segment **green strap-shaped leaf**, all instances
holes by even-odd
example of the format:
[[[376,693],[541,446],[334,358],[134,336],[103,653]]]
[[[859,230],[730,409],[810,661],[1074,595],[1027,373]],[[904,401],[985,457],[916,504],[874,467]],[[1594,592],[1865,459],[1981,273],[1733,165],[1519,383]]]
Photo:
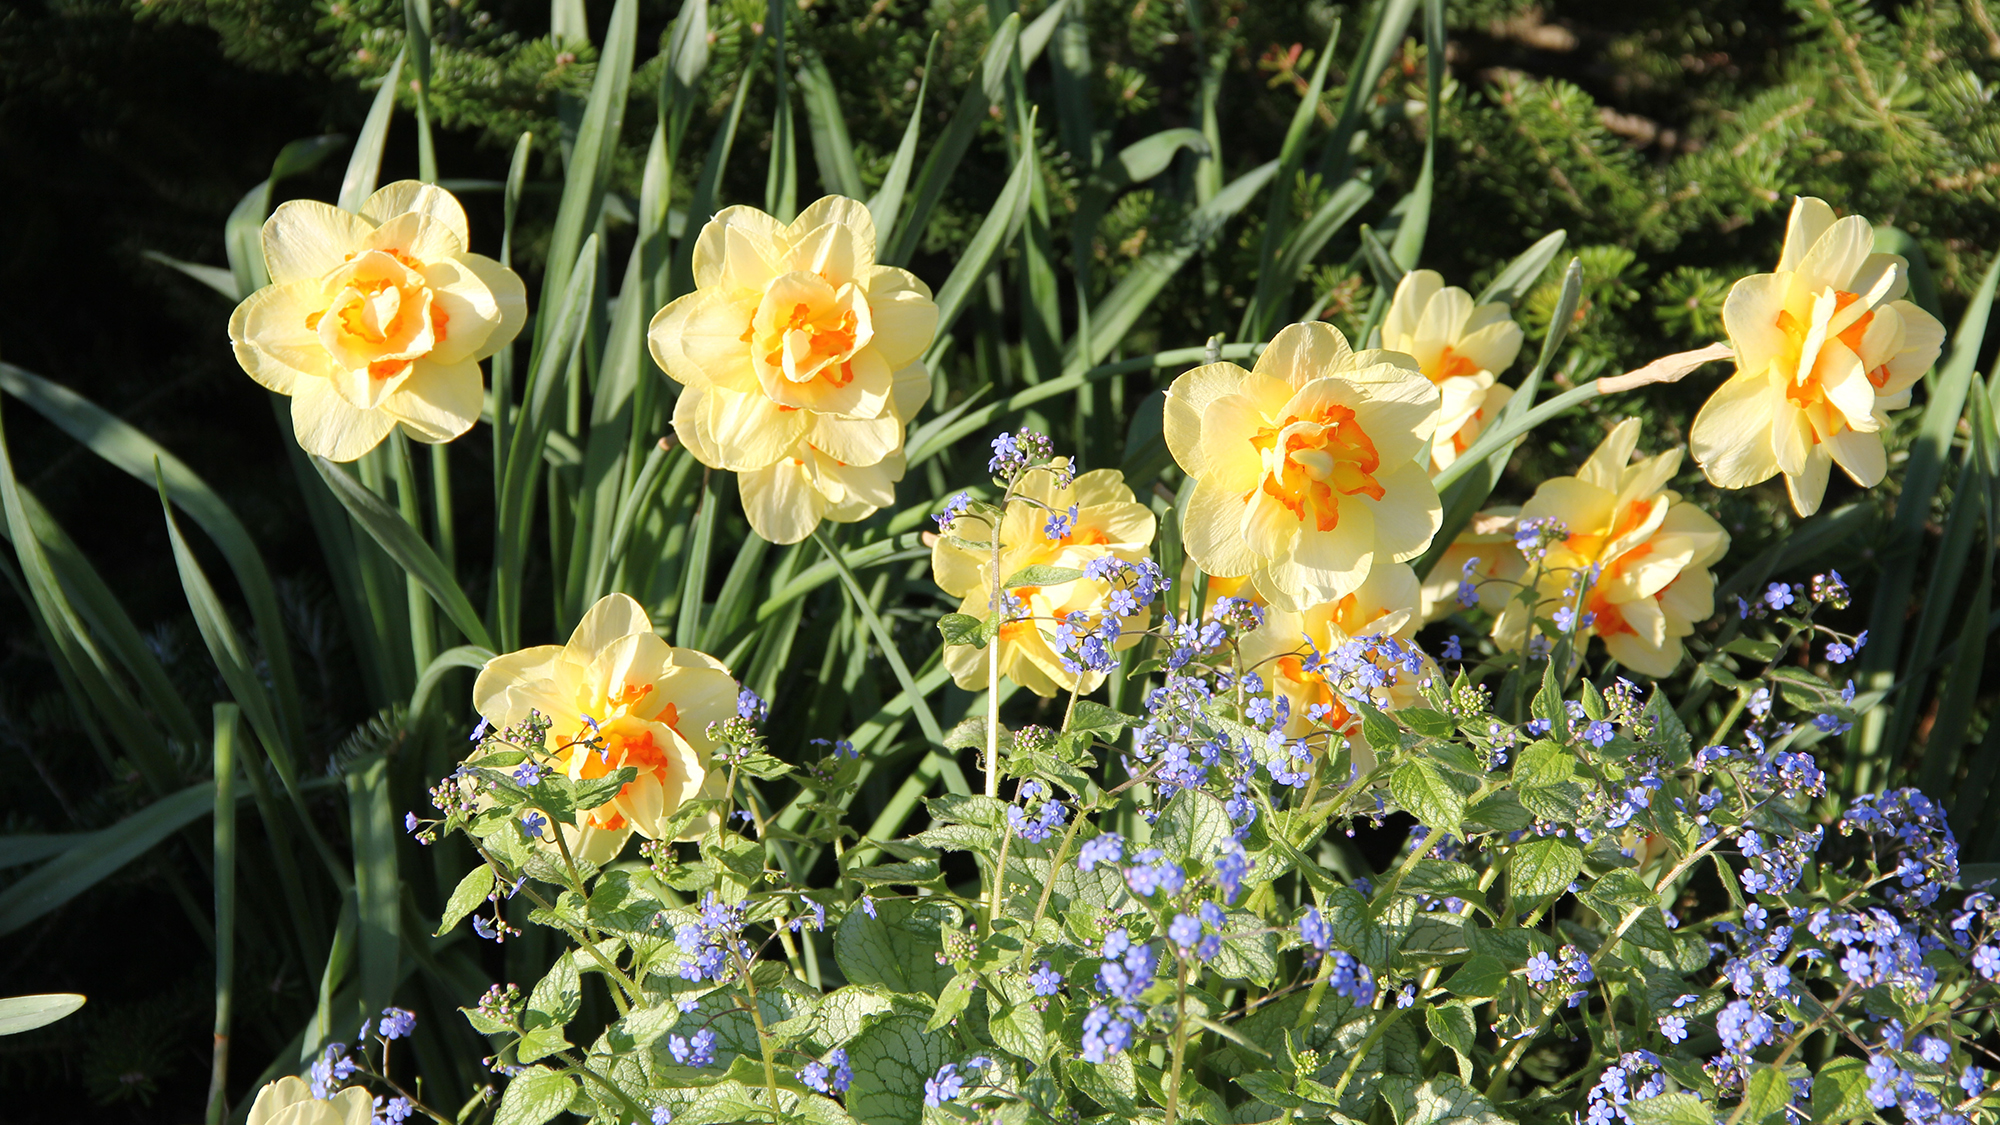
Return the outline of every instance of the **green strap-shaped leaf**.
[[[496,655],[488,648],[476,645],[462,645],[438,654],[420,676],[417,687],[411,698],[409,713],[413,718],[423,714],[437,685],[445,673],[457,668],[480,669]]]
[[[418,581],[453,622],[475,645],[490,649],[493,643],[484,625],[456,581],[419,533],[362,483],[324,458],[314,457],[314,463],[331,492],[386,553]]]
[[[1320,108],[1321,93],[1341,26],[1336,19],[1315,66],[1313,75],[1293,114],[1280,150],[1276,176],[1282,188],[1270,196],[1258,253],[1256,287],[1244,314],[1237,336],[1244,339],[1261,339],[1269,335],[1275,315],[1274,302],[1281,283],[1276,266],[1281,247],[1292,228],[1292,193],[1288,190],[1305,157],[1305,137]]]
[[[141,431],[71,391],[22,369],[0,362],[0,389],[26,403],[111,465],[150,487],[156,484],[156,468],[173,503],[192,518],[220,549],[239,585],[259,639],[288,753],[304,739],[298,690],[273,583],[257,549],[243,525],[225,503],[198,475]]]
[[[570,152],[563,192],[551,232],[541,300],[537,307],[543,312],[564,306],[573,271],[595,273],[595,255],[585,259],[579,252],[597,225],[620,132],[633,61],[637,26],[637,0],[616,0],[595,71],[595,76]],[[558,344],[559,323],[545,316],[538,316],[532,354],[537,357]]]
[[[213,811],[215,784],[206,780],[165,797],[109,827],[80,838],[74,846],[0,892],[0,935],[15,932],[101,882],[178,830]]]
[[[107,728],[156,794],[166,795],[181,783],[180,771],[167,750],[163,735],[145,715],[68,598],[30,518],[28,497],[18,484],[4,437],[0,434],[0,499],[33,611],[60,675],[87,729],[97,733],[99,723]]]
[[[60,993],[11,997],[0,1000],[0,1035],[12,1035],[36,1029],[66,1017],[81,1008],[87,999],[83,995],[72,993]]]
[[[942,135],[933,144],[916,181],[911,211],[894,235],[878,228],[878,238],[883,239],[878,259],[883,265],[904,265],[915,251],[936,204],[987,115],[987,108],[997,101],[1002,91],[994,76],[1004,76],[1010,59],[1020,44],[1020,21],[1017,13],[1010,14],[995,31],[982,58],[982,81],[966,90]],[[1052,5],[1051,12],[1062,6]]]
[[[823,58],[809,48],[797,78],[807,116],[811,143],[823,186],[828,193],[860,199],[863,194],[861,175],[854,158],[853,147],[840,106],[837,92]]]
[[[935,366],[952,325],[963,310],[976,284],[982,280],[1000,248],[1014,240],[1027,213],[1033,146],[1024,144],[1022,153],[998,197],[972,238],[957,257],[957,263],[936,296],[938,315],[935,343],[926,359],[927,364]]]
[[[356,143],[343,179],[338,198],[338,206],[345,210],[358,213],[367,199],[377,188],[381,163],[405,55],[404,51],[399,51],[381,82]]]
[[[1559,229],[1544,236],[1507,264],[1481,292],[1475,300],[1476,305],[1499,300],[1511,306],[1519,306],[1539,278],[1560,251],[1566,240],[1566,230]]]
[[[876,227],[879,244],[887,246],[893,239],[914,160],[927,93],[931,67],[936,55],[938,35],[934,32],[928,47],[919,87],[909,120],[889,169],[876,193],[866,202]]]
[[[395,846],[402,828],[395,820],[389,794],[388,763],[385,755],[373,754],[349,764],[345,775],[351,835],[354,849],[353,872],[357,903],[357,929],[364,1008],[376,1012],[389,1003],[399,975],[401,890]]]

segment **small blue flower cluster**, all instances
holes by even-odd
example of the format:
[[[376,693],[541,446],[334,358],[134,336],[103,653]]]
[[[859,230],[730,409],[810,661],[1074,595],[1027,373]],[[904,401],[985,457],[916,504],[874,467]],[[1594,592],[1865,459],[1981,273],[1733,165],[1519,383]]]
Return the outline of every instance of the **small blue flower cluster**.
[[[1164,852],[1159,849],[1147,849],[1132,857],[1132,863],[1124,872],[1126,883],[1133,893],[1143,898],[1159,893],[1171,896],[1179,893],[1187,883],[1186,874],[1180,865],[1166,858]]]
[[[676,1034],[667,1036],[669,1052],[677,1064],[697,1068],[712,1066],[717,1035],[712,1029],[702,1028],[686,1038]]]
[[[1103,959],[1096,978],[1097,989],[1107,1002],[1095,1004],[1083,1020],[1082,1057],[1088,1062],[1101,1063],[1130,1048],[1138,1027],[1145,1022],[1145,1014],[1138,1004],[1154,981],[1156,973],[1156,958],[1150,943],[1134,944],[1123,927],[1107,933],[1100,952]]]
[[[1060,543],[1075,531],[1080,515],[1079,506],[1072,504],[1066,512],[1052,512],[1044,523],[1043,534],[1048,541]]]
[[[740,903],[722,903],[712,891],[704,895],[697,921],[677,927],[674,937],[683,955],[679,968],[680,976],[689,981],[721,980],[730,975],[729,956],[733,950],[746,965],[753,955],[740,936],[744,925],[744,908]]]
[[[1517,550],[1532,560],[1538,560],[1544,557],[1549,547],[1567,537],[1569,533],[1566,523],[1554,517],[1520,519],[1514,534],[1514,544]]]
[[[940,533],[949,534],[953,532],[953,525],[970,510],[973,500],[970,494],[962,491],[948,499],[943,509],[933,516]]]
[[[744,686],[739,691],[737,702],[737,714],[739,718],[752,722],[760,722],[765,720],[769,713],[769,704],[754,691]]]
[[[310,1067],[308,1073],[308,1082],[313,1098],[321,1100],[331,1099],[338,1090],[340,1084],[360,1070],[360,1066],[348,1055],[345,1043],[334,1042],[328,1044]]]
[[[808,1088],[822,1094],[847,1092],[853,1078],[853,1072],[845,1048],[836,1048],[823,1060],[812,1061],[798,1071],[799,1081]]]
[[[1183,957],[1191,955],[1201,962],[1213,960],[1220,952],[1226,932],[1227,917],[1214,902],[1202,902],[1196,914],[1178,913],[1168,927],[1167,935]]]
[[[1062,803],[1052,799],[1043,799],[1050,791],[1039,781],[1029,780],[1021,783],[1017,794],[1022,804],[1007,806],[1008,825],[1013,833],[1026,842],[1037,843],[1045,841],[1066,823],[1066,813]],[[1032,817],[1024,811],[1023,805],[1031,805],[1039,799],[1042,803],[1037,813]]]
[[[1011,484],[1030,468],[1048,461],[1053,454],[1053,445],[1048,436],[1034,431],[1022,431],[1017,434],[1001,432],[990,442],[993,453],[988,465],[990,475],[1004,484]]]
[[[1646,1099],[1665,1092],[1666,1082],[1659,1057],[1650,1051],[1641,1049],[1624,1053],[1613,1066],[1606,1068],[1589,1094],[1585,1108],[1575,1119],[1579,1125],[1610,1125],[1614,1122],[1633,1122],[1626,1109],[1631,1102]]]
[[[992,1059],[978,1055],[962,1064],[946,1063],[925,1084],[924,1105],[935,1108],[960,1096],[966,1087],[965,1078],[969,1076],[977,1077],[993,1065]],[[961,1064],[965,1069],[965,1075],[958,1073]]]
[[[1959,879],[1958,845],[1946,821],[1944,811],[1917,789],[1907,788],[1876,795],[1865,795],[1855,800],[1839,822],[1843,834],[1859,831],[1892,840],[1895,865],[1888,873],[1897,878],[1900,887],[1889,896],[1900,907],[1929,906],[1935,903],[1941,891]]]
[[[1350,999],[1355,1006],[1365,1006],[1373,1002],[1377,988],[1371,969],[1347,952],[1333,949],[1333,935],[1331,925],[1314,906],[1309,906],[1299,920],[1298,929],[1302,940],[1309,948],[1306,955],[1309,962],[1328,956],[1328,963],[1324,971],[1330,991]]]

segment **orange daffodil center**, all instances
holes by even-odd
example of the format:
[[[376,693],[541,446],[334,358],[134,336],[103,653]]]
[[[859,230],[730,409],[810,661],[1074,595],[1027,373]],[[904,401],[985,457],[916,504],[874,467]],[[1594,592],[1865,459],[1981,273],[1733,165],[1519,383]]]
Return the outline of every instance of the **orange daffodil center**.
[[[1907,290],[1907,265],[1901,257],[1873,252],[1873,231],[1859,215],[1840,218],[1821,200],[1801,196],[1795,201],[1777,271],[1739,279],[1724,304],[1724,321],[1737,361],[1737,373],[1720,387],[1697,414],[1690,435],[1690,450],[1712,483],[1738,489],[1783,474],[1795,509],[1804,516],[1818,510],[1833,463],[1864,487],[1879,483],[1887,471],[1880,431],[1887,423],[1887,412],[1908,405],[1911,387],[1935,361],[1943,343],[1943,326],[1901,295]]]
[[[684,801],[711,790],[718,777],[709,770],[708,724],[734,715],[737,685],[721,662],[694,650],[669,646],[654,633],[645,611],[629,596],[613,593],[592,607],[564,646],[541,646],[493,658],[482,670],[474,686],[474,708],[497,727],[511,727],[538,713],[549,721],[544,765],[575,779],[603,777],[630,765],[638,774],[604,805],[580,812],[578,826],[545,826],[542,837],[552,843],[559,828],[574,851],[599,864],[614,856],[632,832],[660,839],[668,819]]]
[[[1464,289],[1443,286],[1441,276],[1432,270],[1407,272],[1399,284],[1382,323],[1382,346],[1414,357],[1425,376],[1438,385],[1441,395],[1440,418],[1431,454],[1433,473],[1449,466],[1468,448],[1511,397],[1512,389],[1497,382],[1497,374],[1512,366],[1524,342],[1520,327],[1511,320],[1509,306],[1498,301],[1478,305]]]
[[[1259,596],[1276,607],[1294,609],[1338,599],[1360,587],[1375,562],[1404,562],[1426,549],[1442,518],[1437,493],[1417,459],[1437,423],[1440,393],[1407,355],[1383,351],[1355,353],[1336,329],[1319,322],[1286,327],[1249,370],[1221,362],[1179,376],[1167,395],[1164,435],[1178,463],[1197,481],[1183,519],[1184,544],[1195,563],[1211,575],[1250,579]]]
[[[1023,478],[1000,520],[999,580],[1030,566],[1043,565],[1081,571],[1095,560],[1111,556],[1133,565],[1148,558],[1158,522],[1150,509],[1137,501],[1118,470],[1096,470],[1079,475],[1066,487],[1059,487],[1049,472],[1035,472]],[[1080,613],[1094,626],[1109,612],[1114,585],[1089,577],[1047,586],[1022,585],[1006,591],[1018,607],[996,635],[1000,675],[1046,698],[1075,689],[1087,694],[1103,683],[1104,673],[1067,669],[1056,642],[1057,626],[1069,614]],[[990,615],[993,572],[992,529],[980,518],[967,514],[953,521],[933,546],[933,577],[946,593],[961,599],[960,613],[983,618]],[[968,644],[946,647],[943,660],[958,685],[971,691],[988,687],[989,654]],[[1134,645],[1151,620],[1149,607],[1125,620],[1121,637],[1109,647],[1119,651]],[[1079,514],[1064,536],[1052,539],[1044,533],[1050,512],[1066,513],[1073,505]]]
[[[409,180],[384,187],[369,198],[358,215],[314,201],[290,201],[280,206],[261,231],[265,263],[273,282],[238,305],[229,328],[237,359],[248,374],[271,390],[290,396],[294,433],[304,450],[337,461],[354,460],[399,426],[415,441],[449,441],[469,429],[481,412],[484,386],[477,362],[511,343],[526,319],[526,295],[518,275],[493,260],[470,252],[465,214],[448,191]]]
[[[684,387],[673,414],[676,433],[703,465],[735,472],[747,516],[758,534],[780,544],[800,541],[824,519],[852,523],[890,504],[904,469],[904,427],[930,394],[930,376],[920,357],[935,335],[938,312],[928,288],[906,270],[876,265],[874,221],[862,203],[826,196],[786,225],[751,207],[727,207],[703,227],[694,249],[694,290],[660,310],[649,329],[649,345],[662,370]]]
[[[1420,585],[1413,569],[1405,563],[1382,563],[1374,566],[1361,586],[1341,597],[1296,611],[1267,608],[1263,623],[1244,638],[1241,651],[1245,669],[1259,674],[1273,698],[1286,700],[1285,735],[1295,738],[1330,732],[1350,739],[1358,767],[1372,769],[1373,756],[1358,735],[1360,715],[1336,685],[1312,658],[1329,657],[1353,641],[1389,638],[1409,642],[1422,624],[1419,614]],[[1422,670],[1414,674],[1379,649],[1370,647],[1364,657],[1384,668],[1383,686],[1364,689],[1370,703],[1388,710],[1412,705],[1421,697],[1420,684],[1437,670],[1427,657],[1422,657]]]
[[[1558,519],[1568,533],[1546,550],[1538,595],[1543,603],[1533,611],[1513,600],[1500,613],[1493,633],[1504,645],[1524,644],[1534,616],[1549,617],[1559,604],[1575,604],[1568,592],[1579,576],[1596,573],[1582,597],[1576,633],[1580,643],[1593,634],[1602,639],[1615,660],[1645,674],[1661,678],[1672,673],[1684,652],[1683,638],[1713,612],[1714,580],[1708,568],[1726,552],[1730,536],[1710,517],[1665,486],[1682,464],[1680,449],[1632,462],[1641,423],[1630,417],[1614,428],[1575,476],[1547,480],[1520,512],[1521,519]]]

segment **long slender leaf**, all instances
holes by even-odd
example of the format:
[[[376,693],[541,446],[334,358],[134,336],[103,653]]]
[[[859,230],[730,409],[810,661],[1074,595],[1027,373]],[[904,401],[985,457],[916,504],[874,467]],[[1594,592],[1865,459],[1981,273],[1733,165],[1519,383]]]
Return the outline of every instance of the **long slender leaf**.
[[[337,871],[340,865],[307,810],[294,758],[285,748],[284,734],[276,712],[275,695],[258,676],[256,664],[180,530],[162,478],[159,488],[169,538],[179,576],[192,613],[212,659],[235,701],[243,710],[287,792],[303,826],[324,862]]]
[[[966,90],[943,134],[934,142],[918,176],[911,211],[893,238],[878,230],[878,235],[887,240],[877,258],[885,265],[905,265],[916,248],[945,187],[982,124],[988,108],[999,100],[1002,90],[996,78],[1005,75],[1009,63],[1020,44],[1020,21],[1017,13],[1008,15],[995,31],[982,57],[982,81]]]
[[[839,575],[850,599],[850,603],[863,618],[908,699],[927,740],[934,746],[943,746],[943,732],[930,708],[923,692],[912,675],[884,625],[853,573],[846,565],[838,549],[822,527],[814,529],[814,536]]]
[[[96,885],[179,830],[212,811],[215,797],[215,783],[204,780],[156,801],[110,827],[89,834],[66,851],[0,892],[0,934],[15,932]]]
[[[1244,314],[1238,334],[1242,339],[1260,339],[1270,335],[1275,315],[1276,290],[1281,286],[1276,265],[1283,244],[1293,226],[1290,185],[1304,161],[1306,135],[1320,107],[1321,94],[1341,27],[1336,19],[1315,66],[1313,75],[1293,114],[1280,150],[1276,175],[1281,188],[1270,195],[1258,253],[1256,287]]]
[[[376,189],[398,85],[406,53],[399,51],[384,77],[358,136],[337,197],[339,208],[358,213],[367,199]]]
[[[797,78],[807,116],[812,148],[823,186],[828,193],[859,199],[864,193],[860,171],[855,162],[852,145],[832,78],[822,57],[809,49]]]
[[[346,779],[351,836],[354,846],[354,881],[357,905],[357,930],[364,1009],[373,1012],[387,1006],[397,983],[401,942],[400,884],[396,852],[399,830],[394,821],[389,793],[388,762],[384,755],[375,754],[349,764]]]
[[[108,728],[155,794],[165,795],[180,783],[180,771],[168,753],[162,733],[149,721],[68,599],[29,516],[27,497],[19,486],[4,436],[0,434],[0,503],[35,613],[80,718],[92,729],[99,723]]]
[[[403,517],[351,476],[326,459],[315,457],[314,462],[327,486],[355,520],[431,597],[470,641],[482,647],[492,648],[490,634],[455,580],[423,538]]]
[[[1475,305],[1499,300],[1511,306],[1518,306],[1562,248],[1566,240],[1566,230],[1558,229],[1544,236],[1509,262],[1475,298]]]
[[[581,255],[587,237],[597,226],[619,137],[630,79],[637,31],[637,0],[617,0],[613,7],[594,77],[571,150],[564,188],[550,236],[540,309],[565,308],[573,272],[595,272],[596,255]],[[558,346],[559,318],[537,317],[533,356],[540,358],[549,348]]]
[[[917,94],[910,117],[895,155],[879,189],[867,202],[880,244],[886,246],[894,241],[904,195],[914,163],[922,116],[927,99],[928,83],[938,43],[938,35],[934,33],[928,47]]]
[[[156,464],[171,499],[209,535],[231,567],[255,626],[287,750],[304,741],[298,690],[273,583],[259,553],[244,526],[215,492],[182,462],[137,429],[71,391],[22,369],[0,362],[0,389],[22,400],[105,461],[150,487],[154,485]]]
[[[422,715],[427,708],[432,694],[446,673],[458,668],[480,669],[496,655],[490,649],[475,645],[461,645],[440,653],[423,672],[410,702],[409,713],[413,718]]]
[[[936,296],[938,315],[936,335],[941,342],[962,312],[974,286],[982,280],[1000,248],[1013,240],[1026,216],[1033,150],[1031,146],[1024,149],[995,203],[966,247],[958,256],[957,263]],[[942,345],[934,345],[930,362],[935,364],[935,357]]]

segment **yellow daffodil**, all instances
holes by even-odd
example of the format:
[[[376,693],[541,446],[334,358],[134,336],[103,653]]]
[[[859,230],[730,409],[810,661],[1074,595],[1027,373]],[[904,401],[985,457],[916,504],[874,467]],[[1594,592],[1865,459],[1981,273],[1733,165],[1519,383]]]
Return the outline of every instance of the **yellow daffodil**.
[[[908,271],[875,263],[876,230],[864,204],[831,195],[809,206],[788,226],[752,207],[730,207],[718,213],[701,231],[693,253],[695,289],[656,314],[648,334],[652,354],[664,372],[684,386],[673,415],[676,432],[703,465],[736,472],[748,520],[761,536],[778,543],[800,542],[824,519],[852,523],[889,504],[903,471],[904,426],[930,394],[930,377],[920,358],[935,334],[938,315],[930,290]]]
[[[1296,739],[1327,730],[1351,739],[1355,764],[1364,771],[1372,767],[1374,757],[1359,734],[1361,716],[1342,694],[1365,696],[1372,704],[1385,710],[1413,705],[1421,698],[1420,685],[1438,671],[1434,663],[1411,642],[1421,623],[1418,613],[1419,582],[1411,567],[1403,563],[1378,563],[1358,588],[1340,598],[1297,611],[1266,609],[1263,624],[1243,638],[1241,652],[1244,669],[1257,673],[1273,700],[1286,700],[1285,734]],[[1358,674],[1362,662],[1373,666],[1365,682]],[[1398,641],[1393,649],[1382,641]]]
[[[484,391],[478,362],[512,342],[526,319],[526,293],[519,276],[493,259],[471,252],[466,216],[453,195],[433,185],[404,180],[376,191],[356,214],[317,201],[293,200],[280,205],[261,229],[262,246],[271,283],[237,305],[228,327],[236,358],[250,376],[268,389],[290,397],[293,428],[302,449],[334,461],[352,461],[377,446],[398,424],[413,439],[429,443],[447,442],[466,432],[481,415]]]
[[[295,1076],[286,1076],[266,1085],[259,1091],[247,1117],[247,1125],[369,1125],[373,1119],[373,1099],[362,1087],[349,1087],[338,1091],[326,1100],[315,1099],[307,1082]]]
[[[1871,487],[1886,475],[1886,455],[1879,433],[1890,411],[1908,405],[1911,387],[1937,359],[1945,336],[1942,324],[1902,296],[1907,288],[1907,262],[1898,256],[1872,252],[1874,232],[1862,216],[1839,217],[1819,198],[1796,198],[1777,272],[1748,276],[1735,283],[1724,304],[1724,324],[1737,357],[1737,373],[1719,387],[1695,417],[1690,436],[1692,454],[1711,482],[1725,488],[1744,488],[1783,473],[1794,509],[1803,516],[1815,513],[1823,498],[1831,464],[1837,463],[1859,485]]]
[[[1321,322],[1283,328],[1249,371],[1226,361],[1182,374],[1168,391],[1164,421],[1165,438],[1179,465],[1197,481],[1183,518],[1183,539],[1187,552],[1205,572],[1226,577],[1252,576],[1257,591],[1276,607],[1295,609],[1338,599],[1358,588],[1376,563],[1408,561],[1425,551],[1442,520],[1438,493],[1416,458],[1437,424],[1440,393],[1405,354],[1382,351],[1353,352],[1340,332]]]
[[[1642,424],[1628,417],[1607,436],[1576,476],[1545,481],[1520,512],[1523,527],[1537,520],[1559,520],[1563,537],[1547,546],[1540,592],[1545,601],[1533,613],[1575,627],[1579,653],[1590,635],[1598,636],[1618,662],[1654,678],[1670,675],[1684,654],[1683,638],[1713,612],[1714,579],[1708,568],[1726,553],[1730,537],[1715,520],[1665,486],[1682,463],[1679,448],[1630,464]],[[1513,601],[1496,622],[1495,636],[1506,644],[1520,645],[1529,630],[1529,608]],[[1564,593],[1578,583],[1586,585],[1578,615],[1574,597]]]
[[[1405,273],[1384,316],[1381,341],[1385,348],[1413,356],[1424,374],[1441,389],[1441,409],[1431,452],[1433,472],[1450,466],[1474,441],[1510,398],[1513,389],[1497,382],[1497,374],[1512,366],[1522,346],[1523,333],[1502,301],[1476,305],[1465,289],[1443,286],[1441,275],[1428,269]]]
[[[1517,589],[1513,584],[1521,580],[1527,564],[1512,542],[1519,509],[1511,506],[1501,506],[1477,513],[1439,559],[1422,586],[1420,618],[1425,624],[1445,617],[1463,606],[1458,597],[1462,582],[1474,585],[1478,604],[1488,612],[1497,615]]]
[[[1098,576],[1108,558],[1132,565],[1147,560],[1158,522],[1150,509],[1137,501],[1118,470],[1097,470],[1081,474],[1065,487],[1049,472],[1033,472],[1022,479],[1001,518],[998,578],[1001,582],[1027,567],[1040,565],[1086,572],[1086,576],[1046,586],[1025,585],[1006,590],[1009,617],[990,644],[998,646],[999,674],[1045,698],[1072,689],[1088,694],[1104,681],[1104,673],[1079,666],[1058,649],[1059,631],[1072,614],[1084,615],[1077,627],[1095,630],[1109,618],[1120,623],[1120,635],[1105,647],[1114,652],[1131,647],[1150,623],[1150,608],[1119,604],[1118,592],[1132,584],[1116,575]],[[933,578],[948,594],[963,599],[959,613],[989,618],[995,575],[991,528],[976,514],[957,517],[933,547]],[[989,652],[966,644],[946,647],[944,661],[959,687],[979,691],[989,685]]]
[[[610,802],[580,813],[577,827],[561,826],[572,850],[597,863],[615,855],[632,832],[657,839],[667,818],[685,801],[701,793],[711,778],[709,724],[735,715],[738,687],[723,664],[696,650],[670,646],[655,634],[645,610],[628,595],[610,594],[591,608],[564,646],[540,646],[496,657],[485,664],[474,685],[474,707],[488,722],[505,729],[539,713],[549,721],[546,765],[573,779],[597,778],[631,765],[639,772]],[[553,844],[553,826],[544,828],[543,837]]]

